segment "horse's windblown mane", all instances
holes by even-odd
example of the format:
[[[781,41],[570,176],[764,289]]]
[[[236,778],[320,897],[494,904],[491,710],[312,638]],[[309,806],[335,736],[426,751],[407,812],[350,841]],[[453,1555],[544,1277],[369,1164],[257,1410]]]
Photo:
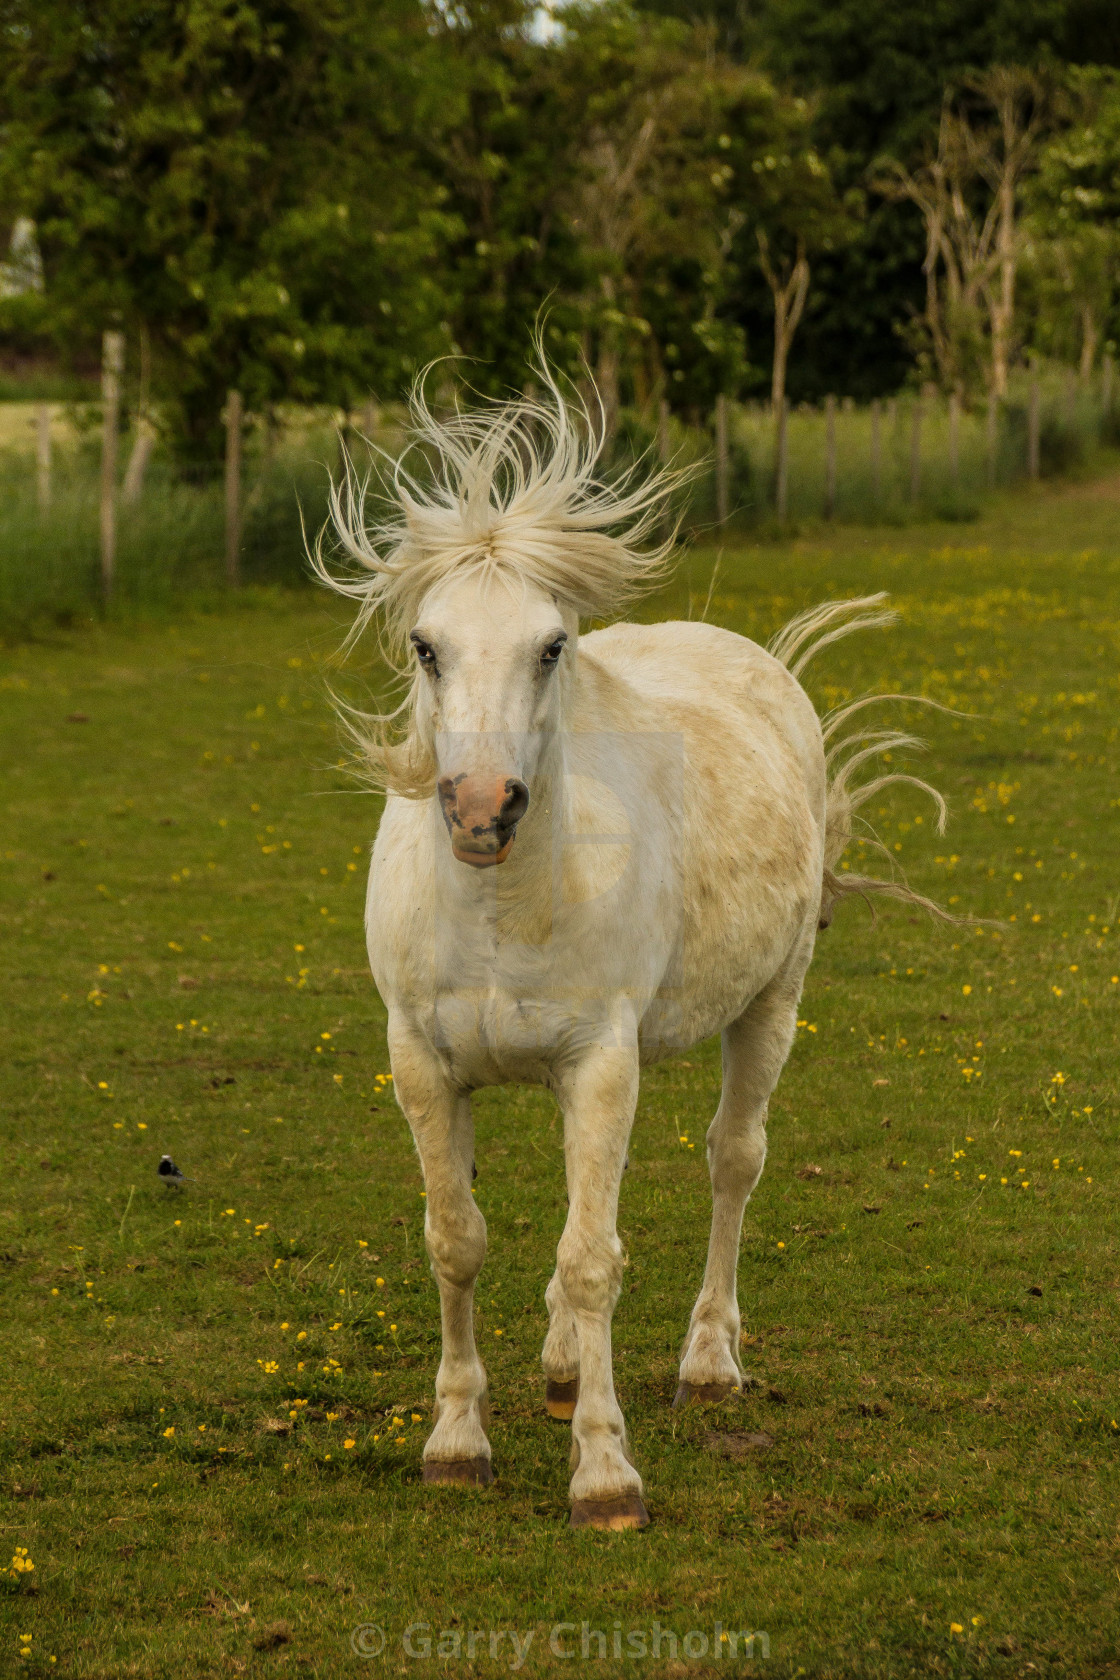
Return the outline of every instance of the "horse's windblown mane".
[[[380,488],[381,517],[370,523],[369,478],[360,479],[349,460],[341,482],[330,489],[330,526],[336,539],[333,559],[350,563],[341,574],[330,567],[321,538],[312,560],[322,582],[359,603],[351,643],[377,615],[385,651],[397,665],[407,650],[407,637],[425,594],[453,573],[493,574],[537,583],[584,617],[611,617],[661,578],[675,539],[662,534],[667,500],[688,475],[673,468],[652,472],[641,462],[609,482],[599,475],[607,434],[582,401],[567,399],[543,358],[537,370],[545,396],[490,403],[441,418],[432,411],[420,380],[410,396],[411,434],[407,448],[383,476]],[[405,465],[414,453],[427,465],[422,476]]]
[[[381,474],[376,497],[380,516],[371,520],[370,477],[360,477],[347,456],[342,480],[330,486],[330,518],[310,557],[319,580],[358,605],[347,647],[375,620],[383,656],[400,677],[413,677],[403,702],[390,713],[370,716],[343,708],[353,739],[375,782],[405,796],[424,797],[432,791],[431,746],[418,738],[413,722],[418,673],[410,667],[408,635],[428,591],[456,573],[534,582],[584,617],[611,617],[662,578],[676,535],[664,536],[667,502],[690,475],[688,469],[666,468],[651,472],[643,461],[609,481],[599,474],[608,435],[581,400],[566,398],[542,354],[537,369],[544,397],[489,403],[442,418],[432,411],[419,378],[410,397],[411,434],[406,448]],[[424,465],[415,471],[405,465],[413,455]]]

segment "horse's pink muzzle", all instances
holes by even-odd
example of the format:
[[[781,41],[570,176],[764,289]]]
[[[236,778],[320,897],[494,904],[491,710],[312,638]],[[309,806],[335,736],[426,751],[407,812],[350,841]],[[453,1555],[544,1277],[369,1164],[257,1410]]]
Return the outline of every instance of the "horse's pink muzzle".
[[[518,823],[529,806],[528,788],[518,778],[462,775],[440,777],[437,788],[441,809],[451,838],[453,855],[459,860],[476,868],[484,868],[505,862],[513,843]]]

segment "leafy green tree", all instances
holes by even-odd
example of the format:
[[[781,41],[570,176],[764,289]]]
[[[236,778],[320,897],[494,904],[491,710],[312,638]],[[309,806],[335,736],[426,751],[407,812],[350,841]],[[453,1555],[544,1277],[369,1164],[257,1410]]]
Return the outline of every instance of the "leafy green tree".
[[[472,359],[462,375],[485,390],[507,390],[521,381],[532,322],[545,309],[550,351],[577,377],[582,363],[594,371],[611,428],[622,405],[666,396],[678,408],[706,411],[718,391],[735,392],[750,375],[745,337],[734,311],[744,257],[757,274],[756,219],[765,214],[779,243],[806,206],[805,179],[822,199],[832,188],[808,138],[806,104],[779,95],[769,80],[715,50],[710,30],[642,16],[623,0],[567,6],[559,35],[538,40],[519,0],[469,0],[437,26],[453,64],[447,121],[429,143],[431,166],[461,220],[461,234],[448,248],[448,313],[455,345]]]
[[[37,302],[42,328],[71,353],[90,347],[109,323],[151,337],[154,386],[184,452],[203,460],[215,456],[223,394],[238,386],[252,408],[287,398],[344,401],[375,385],[397,387],[419,357],[439,347],[440,291],[431,265],[450,224],[440,193],[416,160],[415,131],[435,120],[440,80],[423,11],[410,0],[110,0],[8,0],[0,50],[0,193],[11,209],[35,220],[45,286]]]
[[[577,167],[578,145],[572,121],[562,41],[542,39],[533,27],[534,8],[524,0],[461,0],[431,13],[429,24],[441,75],[439,118],[417,137],[419,154],[442,202],[454,210],[454,223],[444,248],[440,283],[451,350],[464,358],[457,374],[476,389],[495,395],[521,388],[537,318],[546,307],[550,355],[569,372],[577,370],[581,345],[575,301],[584,283],[584,254],[563,208]]]
[[[773,130],[766,151],[751,160],[750,168],[760,187],[754,209],[754,235],[758,250],[758,262],[773,299],[773,317],[770,396],[775,407],[785,400],[787,368],[793,339],[809,297],[811,264],[818,254],[838,251],[855,233],[854,211],[860,206],[860,194],[852,192],[844,203],[836,191],[828,164],[812,142],[811,113],[805,100],[775,100],[772,109]]]
[[[708,32],[640,18],[628,5],[584,5],[565,13],[564,73],[577,143],[575,177],[566,207],[584,248],[589,275],[583,296],[583,328],[610,426],[624,395],[643,408],[653,396],[670,396],[677,406],[709,402],[716,391],[735,391],[745,366],[741,336],[722,313],[731,271],[731,252],[742,215],[731,187],[736,173],[731,157],[739,112],[752,101],[771,98],[769,84],[713,51]]]
[[[1113,329],[1120,276],[1120,72],[1104,69],[1081,69],[1070,76],[1070,92],[1076,103],[1074,119],[1043,146],[1036,171],[1026,189],[1026,262],[1036,292],[1036,341],[1041,349],[1076,360],[1083,379],[1091,373],[1101,346]]]
[[[936,146],[944,88],[997,63],[1039,66],[1049,60],[1120,65],[1120,10],[1114,0],[915,0],[886,5],[880,0],[636,0],[646,11],[711,23],[726,51],[765,70],[778,85],[814,101],[813,138],[842,195],[865,184],[868,170],[886,152],[913,171]],[[799,335],[800,353],[790,373],[794,395],[814,397],[829,389],[867,396],[896,387],[913,368],[912,324],[924,311],[925,230],[917,208],[871,196],[856,210],[857,234],[813,262],[813,287]],[[754,297],[744,296],[741,321],[753,343],[763,329],[770,303],[764,287]]]

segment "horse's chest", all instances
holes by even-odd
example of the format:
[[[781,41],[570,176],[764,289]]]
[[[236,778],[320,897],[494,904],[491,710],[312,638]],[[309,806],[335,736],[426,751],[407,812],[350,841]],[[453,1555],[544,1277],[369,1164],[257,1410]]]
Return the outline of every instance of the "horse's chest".
[[[548,997],[515,996],[499,989],[469,992],[460,990],[441,993],[433,1002],[430,1024],[431,1035],[457,1077],[469,1084],[499,1080],[541,1080],[572,1036],[572,1009]]]

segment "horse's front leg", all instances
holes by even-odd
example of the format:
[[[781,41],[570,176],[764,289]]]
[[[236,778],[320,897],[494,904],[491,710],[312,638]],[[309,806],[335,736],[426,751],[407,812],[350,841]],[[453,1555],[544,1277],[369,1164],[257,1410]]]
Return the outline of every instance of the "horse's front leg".
[[[473,1158],[473,1126],[469,1097],[455,1091],[437,1054],[419,1033],[390,1025],[389,1042],[395,1092],[416,1141],[426,1187],[425,1241],[441,1301],[442,1355],[437,1377],[434,1427],[424,1449],[424,1482],[484,1485],[494,1480],[487,1434],[487,1379],[475,1345],[473,1318],[474,1285],[486,1253],[486,1225],[471,1193]]]
[[[636,1049],[592,1048],[567,1070],[558,1084],[564,1116],[569,1213],[558,1249],[559,1308],[574,1321],[578,1358],[578,1391],[572,1421],[571,1525],[611,1529],[644,1527],[648,1523],[640,1477],[628,1453],[624,1420],[614,1392],[611,1343],[611,1320],[621,1285],[623,1258],[616,1228],[619,1187],[637,1100],[638,1060]]]

